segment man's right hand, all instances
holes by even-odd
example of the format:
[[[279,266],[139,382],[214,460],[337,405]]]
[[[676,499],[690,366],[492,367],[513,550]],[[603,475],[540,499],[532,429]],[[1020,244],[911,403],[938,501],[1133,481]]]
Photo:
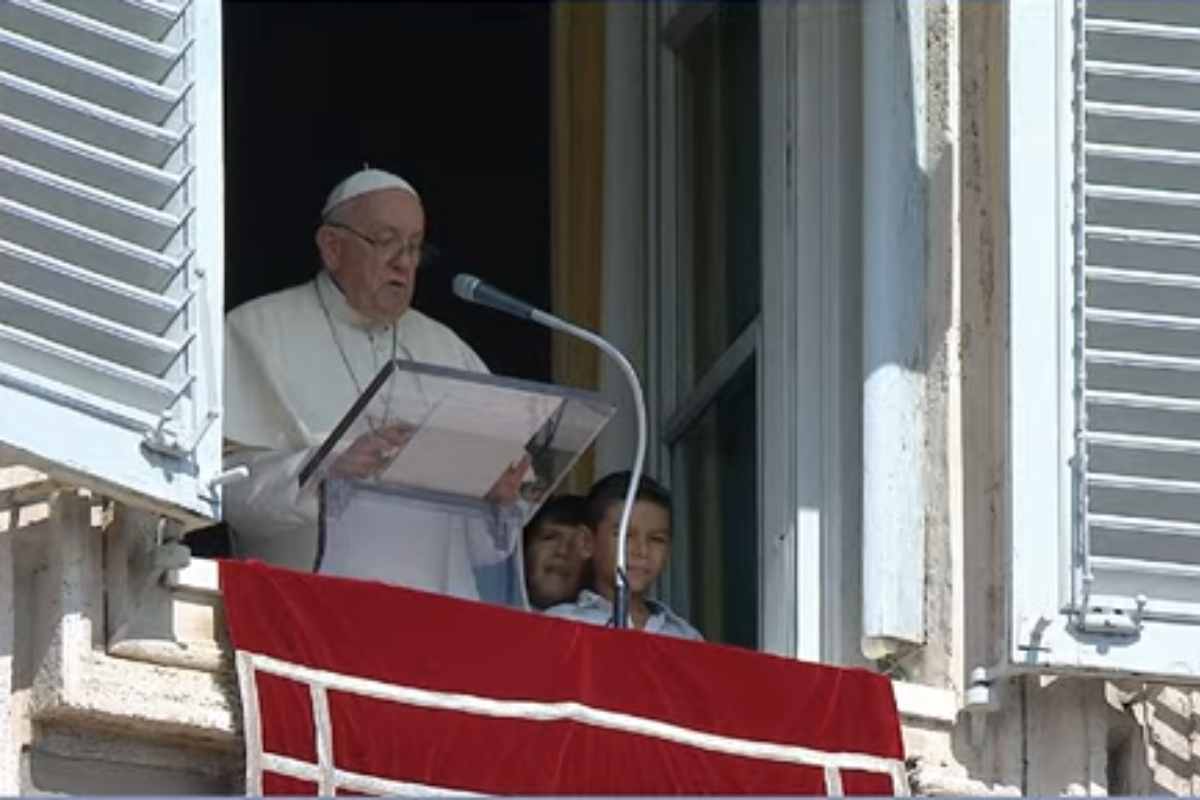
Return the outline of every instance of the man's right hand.
[[[390,463],[411,438],[414,429],[400,425],[389,426],[361,435],[344,451],[337,457],[330,470],[332,474],[343,477],[364,478],[375,476]]]

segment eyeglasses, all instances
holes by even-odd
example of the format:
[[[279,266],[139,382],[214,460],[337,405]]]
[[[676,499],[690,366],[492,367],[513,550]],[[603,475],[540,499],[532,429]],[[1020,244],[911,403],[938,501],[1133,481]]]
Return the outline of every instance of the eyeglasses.
[[[399,237],[380,239],[371,236],[343,223],[332,221],[324,221],[323,225],[347,231],[372,247],[376,253],[383,261],[388,262],[398,256],[403,256],[416,259],[418,267],[424,266],[436,258],[438,251],[436,247],[426,242],[407,242]]]

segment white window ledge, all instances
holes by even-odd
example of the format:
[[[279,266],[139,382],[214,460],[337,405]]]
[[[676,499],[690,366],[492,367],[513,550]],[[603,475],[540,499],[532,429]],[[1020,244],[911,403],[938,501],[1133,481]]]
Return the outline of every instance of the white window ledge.
[[[942,688],[901,681],[893,681],[893,688],[899,714],[903,720],[920,720],[947,726],[954,725],[961,707],[957,692],[951,689]]]
[[[167,578],[167,586],[172,589],[178,589],[205,595],[219,596],[220,592],[218,563],[214,560],[201,558],[192,558],[186,567],[169,572]]]

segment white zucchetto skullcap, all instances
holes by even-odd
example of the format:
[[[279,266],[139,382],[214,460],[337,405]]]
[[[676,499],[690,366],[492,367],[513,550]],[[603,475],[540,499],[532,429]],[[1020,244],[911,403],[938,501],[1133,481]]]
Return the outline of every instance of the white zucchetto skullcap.
[[[419,195],[412,185],[402,178],[386,171],[370,168],[365,165],[363,169],[354,173],[337,184],[328,196],[322,211],[322,217],[326,217],[336,207],[349,200],[364,194],[385,189],[400,189],[410,193],[419,199]]]

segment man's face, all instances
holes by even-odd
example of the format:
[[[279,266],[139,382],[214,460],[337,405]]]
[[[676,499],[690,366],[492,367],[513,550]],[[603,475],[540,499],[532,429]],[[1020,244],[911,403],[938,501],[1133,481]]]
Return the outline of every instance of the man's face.
[[[669,556],[671,537],[669,511],[656,503],[637,500],[632,510],[627,540],[627,574],[631,594],[642,595],[654,584],[665,565]],[[610,587],[615,587],[618,537],[622,503],[613,501],[594,533],[594,549],[593,556],[597,579]]]
[[[531,532],[526,542],[524,556],[527,586],[531,602],[535,607],[544,609],[556,604],[573,600],[579,592],[585,559],[583,541],[585,534],[581,526],[547,522],[539,525]]]
[[[407,311],[412,301],[424,239],[425,219],[420,200],[411,193],[400,189],[390,189],[372,192],[349,201],[334,211],[329,220],[318,229],[317,240],[324,261],[353,309],[376,322],[392,323]]]

